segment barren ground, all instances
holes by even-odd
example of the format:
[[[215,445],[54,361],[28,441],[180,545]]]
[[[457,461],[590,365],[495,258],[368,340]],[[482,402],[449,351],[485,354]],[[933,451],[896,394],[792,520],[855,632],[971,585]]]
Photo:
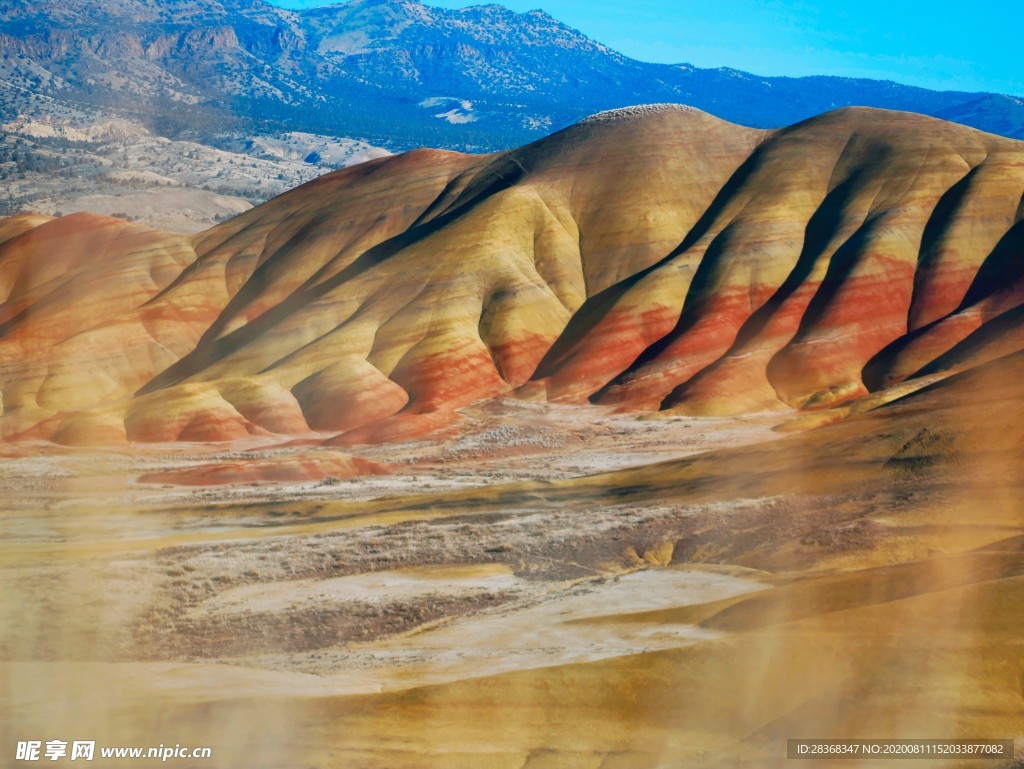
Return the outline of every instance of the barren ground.
[[[458,425],[440,438],[353,452],[392,469],[386,476],[208,487],[139,482],[140,475],[232,460],[317,455],[313,441],[229,447],[143,447],[107,455],[24,446],[0,463],[4,534],[0,552],[0,672],[8,696],[0,711],[4,745],[26,739],[94,739],[106,745],[211,745],[217,767],[580,767],[783,766],[786,737],[879,736],[1018,737],[1024,733],[1024,649],[1020,629],[1024,573],[1019,512],[990,499],[986,525],[966,524],[937,485],[751,494],[744,486],[682,489],[661,496],[585,478],[577,495],[556,494],[579,478],[725,448],[779,440],[780,414],[734,419],[640,419],[600,409],[501,401],[465,410]]]

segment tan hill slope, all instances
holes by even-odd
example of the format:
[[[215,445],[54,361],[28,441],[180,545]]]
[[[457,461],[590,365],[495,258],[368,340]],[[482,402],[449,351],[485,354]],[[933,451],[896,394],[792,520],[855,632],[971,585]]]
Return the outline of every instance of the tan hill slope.
[[[688,108],[661,105],[603,114],[519,150],[481,157],[422,150],[329,174],[187,241],[140,228],[112,239],[112,221],[68,216],[0,242],[0,275],[11,275],[0,308],[0,389],[4,397],[3,435],[61,440],[228,440],[255,434],[325,431],[346,444],[402,438],[442,425],[462,405],[511,391],[530,397],[713,414],[838,404],[920,374],[961,370],[1020,348],[1021,249],[1024,244],[1024,144],[920,116],[864,109],[840,110],[774,133],[741,128]],[[60,231],[64,258],[42,277],[42,237]]]

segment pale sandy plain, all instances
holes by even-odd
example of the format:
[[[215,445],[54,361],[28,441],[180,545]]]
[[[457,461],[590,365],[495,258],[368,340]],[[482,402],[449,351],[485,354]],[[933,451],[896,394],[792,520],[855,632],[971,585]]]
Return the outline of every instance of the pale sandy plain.
[[[240,768],[396,767],[782,767],[787,737],[1017,737],[1024,734],[1024,571],[1019,496],[1004,467],[989,464],[966,498],[919,462],[907,470],[826,472],[848,425],[793,436],[771,429],[793,418],[789,412],[733,418],[638,418],[601,408],[526,403],[509,399],[464,409],[458,422],[440,438],[360,450],[391,473],[358,478],[196,487],[138,481],[149,474],[233,461],[294,461],[332,452],[304,445],[154,446],[104,454],[20,445],[0,465],[4,502],[2,551],[3,740],[84,738],[110,745],[210,745],[214,759],[175,764]],[[878,443],[900,434],[907,415],[896,415]],[[931,761],[924,766],[996,765]],[[890,766],[845,760],[835,766]],[[877,452],[864,440],[868,465]]]

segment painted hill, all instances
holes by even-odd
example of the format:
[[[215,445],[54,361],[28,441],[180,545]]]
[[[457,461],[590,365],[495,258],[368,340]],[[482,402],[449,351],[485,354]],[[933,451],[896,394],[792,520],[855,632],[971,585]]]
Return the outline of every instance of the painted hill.
[[[420,150],[334,172],[188,240],[108,218],[76,215],[50,221],[21,218],[0,226],[0,386],[4,438],[44,438],[66,443],[220,440],[315,431],[337,444],[397,440],[447,424],[461,405],[501,395],[610,404],[621,408],[715,414],[847,404],[908,380],[923,383],[1021,349],[1024,144],[918,115],[863,109],[839,110],[775,132],[732,125],[688,107],[650,106],[605,113],[515,151],[483,156]]]

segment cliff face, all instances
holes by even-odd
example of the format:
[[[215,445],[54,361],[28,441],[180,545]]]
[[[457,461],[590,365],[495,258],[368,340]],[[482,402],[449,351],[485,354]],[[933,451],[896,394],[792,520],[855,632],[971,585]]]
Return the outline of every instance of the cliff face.
[[[35,437],[70,442],[124,440],[227,440],[257,434],[321,431],[338,443],[392,440],[433,429],[467,403],[503,394],[698,414],[725,414],[793,407],[811,410],[854,400],[907,379],[965,369],[1021,348],[1024,144],[921,116],[864,109],[842,110],[773,133],[742,128],[685,107],[643,107],[603,114],[521,149],[484,157],[421,150],[331,173],[187,241],[114,220],[78,215],[44,223],[22,220],[3,223],[0,247],[0,428],[7,439]]]

